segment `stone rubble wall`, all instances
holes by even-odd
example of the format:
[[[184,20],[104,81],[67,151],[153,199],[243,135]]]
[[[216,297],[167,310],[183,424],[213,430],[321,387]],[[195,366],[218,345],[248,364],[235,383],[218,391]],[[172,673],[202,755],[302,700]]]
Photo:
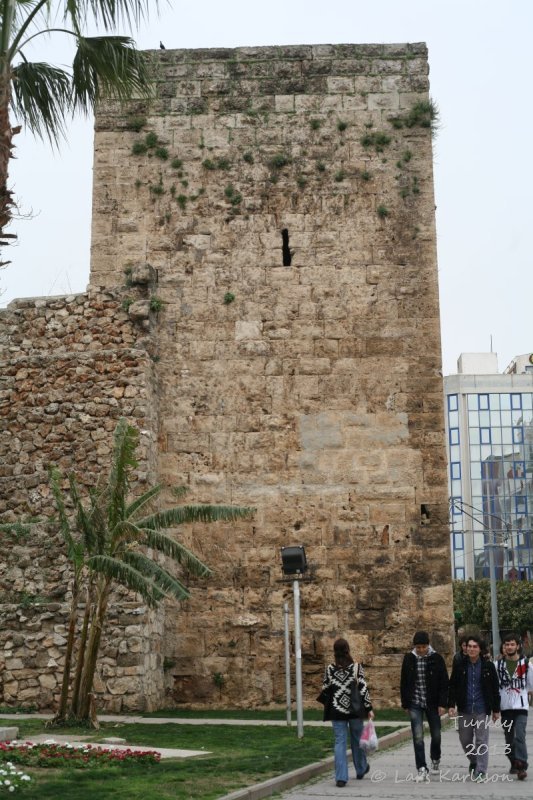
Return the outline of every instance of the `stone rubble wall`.
[[[0,677],[0,704],[51,708],[57,703],[60,689],[72,575],[59,532],[44,520],[54,512],[47,470],[52,462],[66,475],[73,470],[82,486],[93,485],[108,464],[113,444],[113,431],[121,415],[141,429],[137,486],[140,491],[154,475],[155,459],[154,448],[157,412],[152,361],[147,333],[133,324],[121,306],[123,294],[119,291],[13,301],[0,315],[0,520],[7,521],[43,517],[43,524],[36,525],[29,536],[3,536],[0,561]],[[99,707],[111,711],[155,708],[164,689],[161,647],[163,616],[138,606],[123,592],[114,598],[95,687]]]
[[[33,603],[25,605],[0,604],[0,706],[29,706],[39,709],[57,708],[61,687],[69,614],[68,605],[59,603]],[[111,609],[94,684],[98,707],[111,713],[154,710],[159,707],[162,690],[163,659],[161,647],[163,628],[161,615],[137,604],[122,601],[119,606]]]

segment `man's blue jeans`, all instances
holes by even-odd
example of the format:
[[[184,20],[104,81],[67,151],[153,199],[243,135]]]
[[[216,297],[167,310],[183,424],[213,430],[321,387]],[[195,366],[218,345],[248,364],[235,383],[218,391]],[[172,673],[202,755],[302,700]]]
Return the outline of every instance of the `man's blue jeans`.
[[[501,713],[501,722],[505,723],[504,730],[506,744],[509,748],[507,755],[512,765],[519,761],[523,766],[523,770],[528,768],[528,756],[526,742],[526,731],[528,718],[528,714],[514,710],[503,710]]]
[[[430,749],[430,756],[432,761],[440,761],[441,755],[441,721],[437,708],[422,708],[418,706],[411,706],[408,710],[410,715],[411,727],[414,748],[416,768],[427,767],[425,755],[424,740],[424,716],[426,717],[429,724],[431,740]]]
[[[344,721],[332,720],[334,736],[335,777],[336,781],[348,781],[348,765],[347,758],[348,734],[349,732],[352,757],[356,773],[361,776],[365,773],[367,766],[367,760],[365,752],[359,746],[360,737],[363,730],[363,719],[355,718]]]

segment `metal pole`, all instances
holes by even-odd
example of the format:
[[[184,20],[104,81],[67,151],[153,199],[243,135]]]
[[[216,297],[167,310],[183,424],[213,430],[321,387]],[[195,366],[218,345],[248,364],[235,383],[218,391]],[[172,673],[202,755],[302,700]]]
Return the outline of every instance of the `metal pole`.
[[[285,652],[285,676],[286,698],[286,713],[287,725],[291,727],[291,687],[290,664],[290,653],[289,630],[289,607],[288,603],[284,603],[284,630]]]
[[[490,585],[491,607],[492,640],[493,642],[493,659],[499,658],[500,652],[500,643],[499,624],[497,600],[497,593],[496,576],[494,552],[495,545],[495,534],[493,531],[492,536],[492,543],[488,545],[489,555],[489,567]]]
[[[303,738],[304,734],[303,729],[303,706],[302,683],[302,660],[301,649],[300,626],[300,599],[299,580],[293,580],[294,604],[294,619],[295,641],[295,663],[296,685],[296,701],[297,723],[297,734],[298,738]]]

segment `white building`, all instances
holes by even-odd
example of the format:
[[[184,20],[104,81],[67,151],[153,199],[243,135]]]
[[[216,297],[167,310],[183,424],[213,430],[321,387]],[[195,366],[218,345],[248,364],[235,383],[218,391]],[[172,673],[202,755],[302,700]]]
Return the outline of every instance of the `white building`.
[[[503,374],[498,372],[497,354],[493,353],[463,353],[458,360],[458,374],[444,377],[446,425],[449,476],[452,562],[453,577],[459,579],[488,577],[488,546],[494,547],[497,579],[533,579],[533,354],[516,356]]]

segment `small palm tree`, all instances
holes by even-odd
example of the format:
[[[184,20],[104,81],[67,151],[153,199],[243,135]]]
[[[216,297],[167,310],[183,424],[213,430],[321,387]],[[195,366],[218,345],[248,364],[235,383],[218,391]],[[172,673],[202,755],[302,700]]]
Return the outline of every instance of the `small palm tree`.
[[[15,204],[12,192],[8,188],[9,160],[12,156],[13,138],[21,130],[21,126],[11,127],[10,109],[31,132],[56,144],[64,134],[66,121],[73,112],[89,113],[102,95],[123,99],[147,92],[148,82],[147,64],[129,36],[112,35],[88,37],[83,34],[91,22],[103,27],[106,32],[115,31],[121,22],[131,28],[137,25],[151,7],[157,9],[157,0],[50,0],[0,0],[0,247],[16,237],[5,232]],[[28,45],[37,36],[59,34],[72,37],[77,46],[71,70],[45,63],[30,63],[25,54]],[[62,16],[61,24],[55,27],[56,16]]]
[[[135,499],[129,499],[130,478],[136,466],[135,453],[138,441],[138,431],[121,418],[115,431],[114,451],[109,475],[105,485],[90,490],[88,499],[84,504],[75,478],[70,475],[67,494],[74,513],[69,515],[61,487],[62,479],[57,469],[51,470],[51,483],[61,531],[73,569],[72,597],[66,655],[60,704],[55,720],[62,721],[69,716],[85,722],[91,722],[91,694],[102,634],[104,630],[109,600],[113,587],[118,584],[140,595],[149,607],[156,608],[165,597],[172,596],[180,600],[188,598],[189,592],[181,580],[166,569],[155,556],[148,555],[147,548],[178,563],[190,575],[207,577],[212,571],[188,549],[167,533],[167,529],[191,522],[210,522],[248,517],[254,512],[251,508],[211,505],[179,505],[163,510],[151,510],[162,488],[156,485]],[[77,664],[70,706],[68,708],[68,693],[73,657],[79,603],[83,590],[85,594],[85,611],[76,653]],[[177,494],[182,496],[184,489],[178,489]]]

